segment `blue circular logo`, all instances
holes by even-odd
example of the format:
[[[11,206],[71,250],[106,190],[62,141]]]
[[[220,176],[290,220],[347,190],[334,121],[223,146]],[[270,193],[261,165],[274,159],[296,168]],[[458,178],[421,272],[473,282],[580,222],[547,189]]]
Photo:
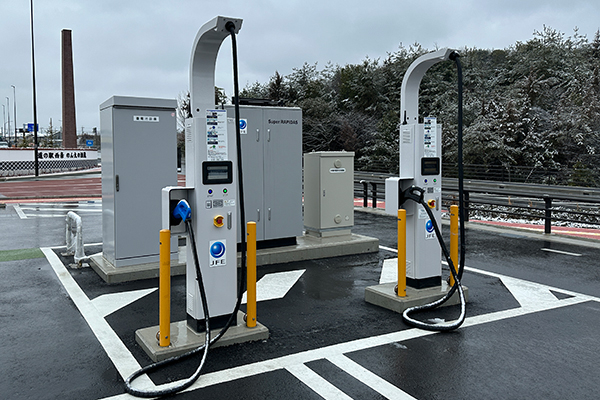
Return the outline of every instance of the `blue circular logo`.
[[[434,227],[432,222],[433,221],[429,220],[426,223],[426,228],[427,232],[432,233],[434,231]]]
[[[239,123],[240,127],[240,129],[245,129],[247,125],[247,124],[246,120],[240,119]]]
[[[214,242],[210,247],[210,252],[211,256],[215,258],[219,258],[223,256],[225,253],[225,245],[221,242]]]

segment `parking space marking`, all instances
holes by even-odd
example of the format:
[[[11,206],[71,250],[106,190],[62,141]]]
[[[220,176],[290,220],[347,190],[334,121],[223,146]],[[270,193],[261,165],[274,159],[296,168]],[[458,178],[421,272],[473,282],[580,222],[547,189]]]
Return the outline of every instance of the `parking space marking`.
[[[28,218],[26,214],[22,211],[20,205],[18,204],[12,204],[13,207],[20,219],[26,219]]]
[[[554,249],[546,248],[541,248],[542,251],[550,252],[559,254],[573,256],[577,257],[581,257],[582,255],[583,254],[569,252],[565,251],[558,250]]]
[[[352,398],[325,379],[312,370],[304,364],[299,364],[284,368],[311,389],[318,394],[325,400],[352,400]]]
[[[287,293],[291,289],[306,270],[302,269],[303,270],[297,270],[266,274],[256,283],[256,291],[257,301],[263,301],[283,298]],[[246,304],[247,300],[247,292],[244,292],[242,300],[242,304]]]
[[[103,318],[122,308],[134,302],[151,293],[155,292],[159,288],[150,288],[152,289],[147,289],[132,291],[113,293],[102,295],[95,298],[91,301]]]
[[[392,384],[350,359],[344,355],[337,355],[339,356],[329,357],[328,360],[338,367],[346,372],[383,396],[389,399],[398,400],[416,400],[416,399]]]
[[[404,391],[391,384],[386,385],[381,378],[348,359],[345,354],[432,335],[437,333],[412,328],[385,334],[349,341],[262,361],[205,374],[185,391],[191,391],[218,384],[283,369],[302,372],[303,368],[298,366],[320,359],[328,359],[360,381],[371,387],[375,386],[385,392],[384,396],[396,396]],[[600,302],[600,298],[539,284],[473,268],[465,267],[468,271],[504,279],[516,292],[525,306],[466,318],[461,329],[482,324],[592,301]],[[41,248],[63,285],[121,375],[124,379],[139,368],[139,364],[130,352],[75,281],[55,253],[49,248]],[[175,382],[162,386],[155,386],[146,375],[136,380],[136,387],[148,389],[173,385]],[[526,300],[522,292],[530,289],[536,287],[535,293],[544,293],[541,300]],[[544,294],[547,289],[573,296],[562,300],[552,300]],[[126,393],[105,399],[117,400],[134,398]]]
[[[125,379],[140,368],[139,364],[106,320],[100,315],[98,311],[81,288],[76,282],[54,251],[49,248],[41,248],[41,249],[57,276],[63,286],[88,324],[94,334],[115,366],[120,375]],[[154,383],[146,376],[142,376],[138,385],[145,388],[154,387]]]

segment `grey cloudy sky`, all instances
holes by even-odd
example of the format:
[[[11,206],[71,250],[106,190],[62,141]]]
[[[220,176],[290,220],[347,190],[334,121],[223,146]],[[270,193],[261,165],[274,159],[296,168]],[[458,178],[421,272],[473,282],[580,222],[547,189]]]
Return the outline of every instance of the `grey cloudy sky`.
[[[55,127],[61,124],[61,86],[60,33],[62,29],[72,29],[77,121],[78,131],[99,125],[99,104],[114,95],[173,98],[188,88],[188,72],[191,47],[199,27],[218,14],[245,19],[238,37],[241,87],[256,81],[266,82],[275,70],[286,75],[305,62],[316,63],[321,68],[328,62],[342,65],[359,62],[366,57],[379,58],[397,50],[400,44],[408,45],[417,42],[426,48],[447,47],[506,48],[518,41],[526,41],[545,25],[571,35],[574,28],[591,39],[600,26],[600,2],[589,0],[542,0],[464,1],[350,0],[223,0],[217,1],[195,0],[162,1],[144,0],[36,0],[34,4],[34,19],[38,103],[38,120],[42,128],[47,127],[51,117]],[[12,84],[16,86],[17,117],[19,125],[32,121],[31,44],[29,18],[29,0],[0,0],[0,102],[5,105],[9,96],[11,125],[14,120]],[[219,54],[216,83],[232,96],[230,39],[226,39]]]

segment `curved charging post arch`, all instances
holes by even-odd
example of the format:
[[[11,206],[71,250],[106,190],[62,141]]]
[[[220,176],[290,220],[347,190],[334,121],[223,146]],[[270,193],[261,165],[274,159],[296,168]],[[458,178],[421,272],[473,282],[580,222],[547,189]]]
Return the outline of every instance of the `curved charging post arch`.
[[[215,108],[214,99],[215,75],[216,58],[223,40],[232,34],[226,28],[227,22],[233,22],[235,27],[235,33],[237,35],[242,25],[243,19],[218,16],[203,25],[199,30],[194,41],[192,48],[192,56],[190,62],[190,89],[191,107],[192,115],[196,117],[201,115],[202,110]]]
[[[402,124],[414,123],[418,123],[419,90],[422,79],[429,68],[440,62],[449,60],[450,56],[455,50],[450,49],[442,49],[435,52],[425,54],[416,59],[409,67],[404,76],[401,87],[401,116]]]

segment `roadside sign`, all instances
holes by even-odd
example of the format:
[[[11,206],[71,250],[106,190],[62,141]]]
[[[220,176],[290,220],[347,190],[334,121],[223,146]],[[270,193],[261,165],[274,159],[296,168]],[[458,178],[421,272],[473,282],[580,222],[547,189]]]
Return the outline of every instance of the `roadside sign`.
[[[92,140],[86,140],[86,146],[90,147],[94,145],[94,141]]]

